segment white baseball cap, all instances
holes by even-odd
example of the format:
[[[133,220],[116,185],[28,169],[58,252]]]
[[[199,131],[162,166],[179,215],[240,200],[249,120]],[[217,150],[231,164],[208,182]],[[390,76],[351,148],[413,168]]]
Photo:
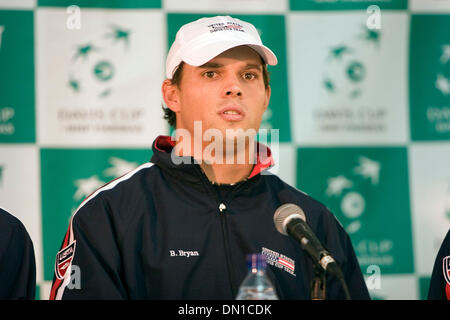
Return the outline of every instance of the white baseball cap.
[[[171,79],[178,65],[183,61],[192,66],[201,66],[223,52],[236,46],[247,45],[256,51],[264,60],[268,65],[277,65],[277,59],[275,55],[268,47],[264,46],[256,29],[252,24],[227,16],[217,16],[209,18],[202,18],[193,22],[184,25],[180,28],[170,49],[166,61],[166,78]]]

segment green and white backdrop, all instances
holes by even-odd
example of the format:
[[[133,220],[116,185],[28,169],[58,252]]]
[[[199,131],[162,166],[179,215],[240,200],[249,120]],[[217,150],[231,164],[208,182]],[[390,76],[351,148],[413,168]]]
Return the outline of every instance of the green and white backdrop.
[[[53,274],[54,259],[73,212],[83,199],[99,186],[150,159],[152,141],[158,134],[169,134],[169,128],[162,118],[160,86],[164,76],[165,56],[178,28],[183,24],[204,16],[227,14],[252,22],[258,29],[264,42],[276,52],[280,63],[271,69],[272,99],[262,124],[265,129],[279,129],[279,146],[273,145],[277,166],[272,170],[288,182],[326,204],[335,214],[350,235],[373,299],[422,299],[426,297],[433,263],[438,249],[450,225],[450,0],[385,0],[381,1],[259,0],[0,0],[0,204],[24,223],[34,242],[37,264],[38,298],[47,299]]]

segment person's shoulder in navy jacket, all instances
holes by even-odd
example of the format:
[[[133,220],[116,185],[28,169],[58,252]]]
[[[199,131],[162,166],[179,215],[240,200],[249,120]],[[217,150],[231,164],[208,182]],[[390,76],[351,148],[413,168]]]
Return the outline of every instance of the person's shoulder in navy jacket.
[[[450,300],[450,230],[449,230],[441,246],[436,258],[432,274],[428,296],[428,300]]]
[[[34,249],[32,241],[26,229],[21,221],[4,210],[0,208],[0,299],[4,300],[23,299],[34,299],[36,287],[36,270]]]

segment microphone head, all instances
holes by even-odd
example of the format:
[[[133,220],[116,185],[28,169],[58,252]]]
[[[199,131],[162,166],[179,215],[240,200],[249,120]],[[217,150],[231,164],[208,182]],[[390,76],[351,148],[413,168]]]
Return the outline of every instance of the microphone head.
[[[286,227],[290,220],[294,218],[298,218],[306,222],[306,217],[304,211],[300,207],[296,205],[291,203],[287,203],[282,205],[275,211],[273,219],[277,231],[284,235],[288,235],[286,229]]]

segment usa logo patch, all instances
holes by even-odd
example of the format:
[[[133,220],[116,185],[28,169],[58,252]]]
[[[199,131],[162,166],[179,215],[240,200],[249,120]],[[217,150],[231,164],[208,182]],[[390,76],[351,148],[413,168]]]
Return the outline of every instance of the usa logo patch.
[[[76,241],[75,241],[70,244],[58,252],[56,257],[55,268],[55,273],[57,278],[61,280],[63,279],[65,274],[73,259],[75,249]]]
[[[294,276],[296,276],[295,271],[295,261],[292,259],[284,255],[264,247],[262,247],[262,251],[261,252],[266,258],[266,260],[268,264],[279,268],[289,273]]]
[[[445,256],[443,260],[443,272],[444,278],[449,286],[450,284],[450,256]]]

